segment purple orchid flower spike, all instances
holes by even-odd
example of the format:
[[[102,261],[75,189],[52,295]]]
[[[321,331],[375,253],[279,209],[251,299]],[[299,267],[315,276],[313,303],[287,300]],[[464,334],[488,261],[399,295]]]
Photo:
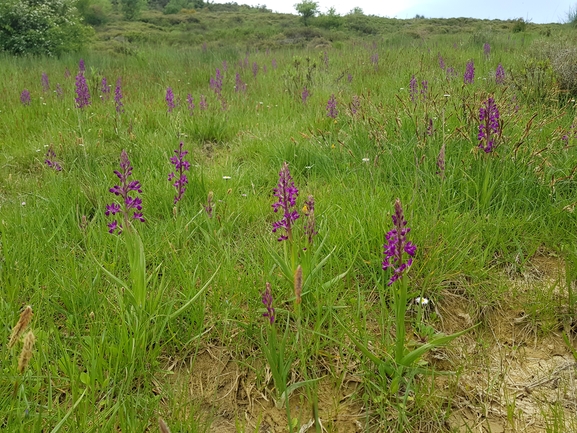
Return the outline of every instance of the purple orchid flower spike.
[[[122,149],[120,160],[120,171],[116,170],[114,172],[120,181],[120,185],[116,185],[108,190],[112,193],[121,197],[122,204],[114,203],[106,205],[105,216],[121,214],[124,220],[124,226],[116,220],[108,224],[109,229],[109,233],[114,234],[117,230],[119,235],[124,228],[129,226],[131,220],[138,220],[145,223],[142,211],[142,199],[138,197],[133,197],[129,195],[133,191],[138,193],[142,193],[140,181],[134,180],[129,182],[129,178],[132,174],[132,167],[128,158],[126,151]]]
[[[404,218],[401,202],[398,198],[395,203],[395,212],[392,217],[394,228],[386,234],[386,242],[384,245],[384,253],[385,257],[381,267],[385,270],[390,268],[394,271],[388,283],[389,286],[399,279],[412,264],[417,248],[412,242],[407,241],[406,237],[410,230],[407,226],[407,222]],[[407,261],[404,260],[404,252],[410,257]]]
[[[272,232],[275,233],[280,229],[284,229],[285,233],[278,238],[278,241],[288,240],[292,242],[292,227],[294,223],[299,217],[299,213],[294,209],[296,206],[296,200],[298,196],[298,190],[295,186],[289,171],[288,163],[285,162],[279,174],[279,181],[277,186],[274,190],[274,196],[278,198],[278,201],[272,205],[274,212],[283,211],[283,216],[281,220],[273,223],[273,227]]]

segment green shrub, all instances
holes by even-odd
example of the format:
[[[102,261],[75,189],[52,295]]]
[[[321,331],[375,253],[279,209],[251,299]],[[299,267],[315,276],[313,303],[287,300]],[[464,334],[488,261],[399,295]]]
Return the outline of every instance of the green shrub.
[[[108,15],[111,10],[111,4],[109,0],[77,0],[76,6],[80,14],[86,23],[95,26],[103,25],[110,20]]]
[[[344,20],[341,16],[337,14],[335,8],[330,8],[327,14],[321,14],[314,20],[313,25],[326,29],[336,29],[340,28],[343,24]]]
[[[59,55],[64,52],[71,51],[76,51],[82,48],[92,33],[92,29],[81,24],[73,0],[45,0],[41,2],[33,0],[3,0],[0,4],[0,50],[17,55],[31,54],[36,55]]]
[[[526,21],[522,18],[518,18],[515,22],[512,29],[513,33],[517,33],[526,31],[527,25]]]
[[[571,41],[567,41],[549,42],[539,41],[532,46],[532,50],[535,56],[542,61],[548,62],[558,85],[560,90],[567,95],[573,97],[577,96],[577,49]]]

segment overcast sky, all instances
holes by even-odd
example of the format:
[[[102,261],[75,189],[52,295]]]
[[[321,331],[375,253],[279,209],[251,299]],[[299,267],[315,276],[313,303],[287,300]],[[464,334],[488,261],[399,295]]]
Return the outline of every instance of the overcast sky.
[[[545,23],[564,22],[568,11],[574,8],[577,4],[577,0],[357,0],[352,2],[343,0],[317,0],[320,11],[324,13],[331,7],[335,7],[338,14],[345,15],[354,7],[359,7],[368,15],[375,15],[405,19],[412,18],[417,14],[430,18],[469,17],[483,19],[512,19],[521,18],[534,23]],[[213,0],[217,3],[225,3],[235,1],[239,4],[264,5],[276,12],[297,14],[293,6],[302,0]]]

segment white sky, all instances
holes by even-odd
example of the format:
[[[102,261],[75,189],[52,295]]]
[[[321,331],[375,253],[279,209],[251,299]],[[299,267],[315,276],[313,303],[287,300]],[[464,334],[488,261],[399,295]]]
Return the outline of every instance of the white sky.
[[[317,0],[320,11],[324,13],[331,7],[335,7],[337,14],[344,15],[355,7],[359,7],[368,15],[376,15],[403,19],[412,18],[417,14],[430,18],[468,17],[483,19],[515,19],[521,17],[528,21],[535,23],[543,23],[564,22],[568,11],[575,8],[577,4],[577,0],[357,0],[353,2],[342,0]],[[239,4],[257,5],[262,4],[276,12],[297,14],[293,6],[301,0],[214,0],[215,3],[225,3],[235,1]]]

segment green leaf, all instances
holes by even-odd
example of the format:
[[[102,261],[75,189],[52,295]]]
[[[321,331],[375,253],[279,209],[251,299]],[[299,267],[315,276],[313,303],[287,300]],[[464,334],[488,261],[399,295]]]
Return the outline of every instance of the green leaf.
[[[176,317],[177,317],[189,307],[207,288],[214,278],[218,272],[220,268],[220,265],[215,272],[209,279],[201,289],[189,300],[181,307],[175,312],[170,315],[169,318],[172,319]]]
[[[403,366],[409,367],[413,364],[427,352],[437,347],[445,345],[456,338],[468,332],[478,326],[478,324],[459,332],[449,335],[440,335],[434,338],[430,341],[414,350],[409,353],[402,358],[399,363]]]
[[[384,361],[374,354],[354,336],[352,332],[346,327],[344,325],[337,316],[333,316],[337,323],[341,326],[343,330],[362,353],[374,363],[379,366],[383,368],[388,375],[392,375],[394,373],[394,369],[392,365],[388,362]]]

